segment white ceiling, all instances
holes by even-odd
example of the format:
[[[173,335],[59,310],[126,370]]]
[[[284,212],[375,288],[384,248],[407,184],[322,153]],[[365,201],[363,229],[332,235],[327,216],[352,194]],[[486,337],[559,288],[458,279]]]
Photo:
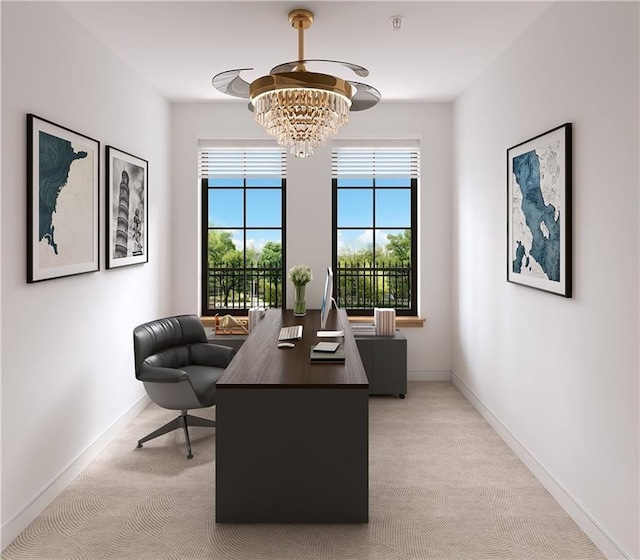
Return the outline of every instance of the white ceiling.
[[[361,80],[379,89],[384,100],[403,101],[446,101],[455,99],[549,6],[550,2],[415,1],[411,2],[367,1],[323,1],[290,2],[255,1],[135,2],[62,2],[62,6],[94,35],[169,99],[175,101],[233,100],[210,86],[213,75],[229,69],[254,67],[254,71],[242,74],[248,82],[267,73],[276,64],[297,59],[297,32],[288,24],[287,15],[291,9],[304,8],[314,11],[316,21],[305,34],[305,57],[353,62],[369,68],[370,76]],[[326,66],[308,69],[328,72],[352,80],[360,80],[349,71]],[[389,18],[398,14],[407,18],[401,31],[393,32]]]

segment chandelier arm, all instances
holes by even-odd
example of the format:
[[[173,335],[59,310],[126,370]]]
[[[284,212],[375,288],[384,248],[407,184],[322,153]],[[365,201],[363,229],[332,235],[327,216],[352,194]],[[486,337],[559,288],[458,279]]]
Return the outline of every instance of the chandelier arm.
[[[300,60],[287,62],[278,65],[270,70],[270,74],[275,74],[289,72],[293,71],[298,65],[312,62],[316,62],[336,64],[341,65],[353,71],[357,75],[361,77],[366,77],[369,75],[369,71],[365,68],[359,65],[347,62],[324,59],[305,59],[301,58]]]
[[[351,99],[351,111],[359,111],[366,110],[376,105],[381,99],[381,93],[374,87],[360,82],[350,81],[349,83],[356,92]]]
[[[212,80],[213,87],[225,94],[232,96],[246,99],[250,98],[249,89],[250,84],[240,77],[240,72],[247,70],[251,70],[254,68],[243,68],[241,69],[235,69],[222,72],[214,76]]]

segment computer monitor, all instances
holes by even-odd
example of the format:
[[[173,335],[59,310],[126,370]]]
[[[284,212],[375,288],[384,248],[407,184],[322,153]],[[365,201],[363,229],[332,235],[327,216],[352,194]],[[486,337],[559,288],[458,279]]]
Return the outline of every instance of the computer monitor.
[[[320,329],[325,330],[330,311],[332,306],[333,294],[333,274],[332,269],[329,265],[327,269],[321,309],[321,320]]]

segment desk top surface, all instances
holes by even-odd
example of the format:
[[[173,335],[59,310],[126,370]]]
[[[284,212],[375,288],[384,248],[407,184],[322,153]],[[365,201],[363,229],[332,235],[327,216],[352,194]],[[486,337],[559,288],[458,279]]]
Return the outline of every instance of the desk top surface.
[[[308,310],[306,316],[296,318],[291,310],[270,309],[247,338],[217,384],[217,388],[246,386],[261,387],[326,387],[330,388],[343,387],[363,388],[369,385],[354,338],[351,332],[346,311],[333,309],[330,314],[326,330],[344,330],[344,338],[318,339],[317,334],[320,323],[320,310]],[[320,341],[341,341],[344,345],[346,359],[344,363],[311,363],[309,358],[311,347]],[[278,348],[278,335],[282,326],[303,325],[303,335],[294,348]]]

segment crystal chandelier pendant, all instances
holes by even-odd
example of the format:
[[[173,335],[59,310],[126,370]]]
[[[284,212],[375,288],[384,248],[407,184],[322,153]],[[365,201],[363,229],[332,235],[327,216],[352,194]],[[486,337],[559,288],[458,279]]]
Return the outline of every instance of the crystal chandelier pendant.
[[[304,30],[309,28],[313,22],[313,13],[304,9],[297,9],[289,12],[289,22],[298,32],[298,60],[280,64],[273,68],[269,75],[263,76],[249,83],[240,77],[241,72],[250,68],[228,70],[215,75],[212,81],[213,86],[223,93],[237,97],[251,99],[249,107],[254,113],[255,120],[283,146],[288,148],[291,154],[297,157],[308,157],[314,154],[314,149],[325,144],[328,138],[337,133],[340,128],[348,123],[350,111],[362,111],[375,106],[381,99],[380,92],[371,86],[360,82],[348,81],[331,75],[306,71],[306,63],[319,62],[336,64],[349,69],[359,76],[368,76],[367,68],[352,63],[318,59],[304,59]]]
[[[261,94],[253,100],[255,119],[257,123],[264,127],[267,133],[275,137],[279,144],[288,148],[291,154],[297,157],[308,157],[314,154],[314,149],[325,144],[328,138],[349,122],[350,99],[344,95],[331,91],[302,88],[277,89]]]

